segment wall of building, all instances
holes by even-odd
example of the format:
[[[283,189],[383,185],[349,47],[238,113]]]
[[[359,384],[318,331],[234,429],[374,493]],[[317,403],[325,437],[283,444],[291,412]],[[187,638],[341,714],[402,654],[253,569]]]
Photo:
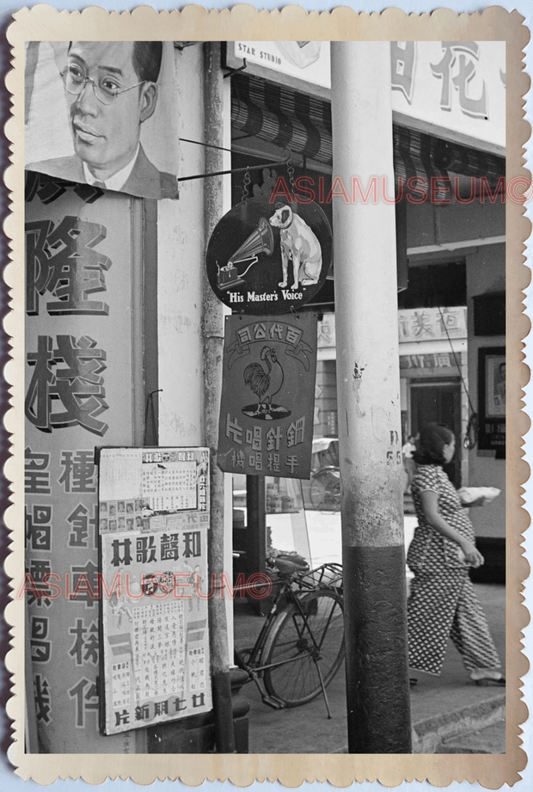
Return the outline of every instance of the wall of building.
[[[475,337],[473,319],[473,297],[485,293],[505,291],[505,244],[484,244],[484,240],[505,236],[505,206],[499,203],[475,203],[463,205],[435,206],[429,204],[409,205],[407,222],[408,234],[407,244],[410,250],[435,245],[452,245],[458,255],[465,255],[467,276],[468,348],[468,387],[474,409],[478,409],[477,377],[478,373],[478,350],[481,346],[492,347],[505,345],[505,335]],[[505,460],[495,460],[495,452],[476,449],[463,452],[468,460],[467,483],[471,486],[493,486],[501,489],[501,495],[489,506],[471,510],[470,514],[478,536],[495,538],[505,536]]]
[[[204,441],[203,422],[203,353],[201,331],[203,256],[205,251],[203,179],[180,183],[179,201],[160,201],[158,208],[158,320],[159,366],[159,441],[160,445],[199,445]],[[202,47],[200,45],[176,51],[179,121],[179,137],[203,141],[204,116],[202,98],[203,92],[203,68]],[[204,172],[204,151],[203,146],[180,142],[180,176]],[[190,96],[197,96],[200,101],[190,102]]]
[[[203,287],[205,280],[205,253],[207,242],[205,225],[204,178],[181,182],[179,201],[160,201],[158,207],[158,336],[159,362],[159,445],[184,446],[205,444],[204,356],[202,326]],[[177,96],[179,115],[180,177],[205,173],[205,146],[187,142],[183,139],[202,142],[205,136],[204,98],[204,46],[200,43],[175,52],[178,91]],[[226,475],[224,518],[225,545],[224,549],[225,567],[230,577],[232,568],[232,524],[231,477]],[[225,102],[224,146],[230,147],[230,99],[229,83],[225,89]],[[228,644],[232,656],[233,637],[232,622],[232,601],[227,598]],[[224,188],[225,212],[230,208],[230,178],[226,176]],[[230,167],[229,153],[224,167]]]
[[[474,336],[473,297],[485,293],[505,291],[505,246],[502,244],[481,248],[467,257],[468,330],[469,342],[468,353],[470,392],[474,406],[478,405],[478,388],[477,377],[479,348],[505,346],[505,336]],[[501,489],[501,494],[491,505],[469,511],[478,536],[491,537],[505,537],[505,460],[494,459],[495,451],[484,451],[476,448],[469,452],[469,486],[493,486]]]

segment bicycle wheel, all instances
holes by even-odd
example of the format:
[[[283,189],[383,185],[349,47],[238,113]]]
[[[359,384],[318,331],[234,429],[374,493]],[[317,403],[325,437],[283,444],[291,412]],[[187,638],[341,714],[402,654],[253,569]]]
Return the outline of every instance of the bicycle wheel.
[[[276,665],[264,671],[264,684],[269,695],[283,702],[286,707],[293,707],[309,702],[322,692],[317,663],[320,668],[325,687],[329,684],[337,672],[344,657],[344,629],[342,600],[334,591],[311,591],[300,600],[307,624],[295,604],[291,603],[273,623],[265,645],[262,662],[263,666]]]
[[[325,511],[336,511],[340,510],[341,500],[340,472],[338,468],[331,467],[320,470],[314,477],[311,484],[310,493],[311,503],[316,510]]]

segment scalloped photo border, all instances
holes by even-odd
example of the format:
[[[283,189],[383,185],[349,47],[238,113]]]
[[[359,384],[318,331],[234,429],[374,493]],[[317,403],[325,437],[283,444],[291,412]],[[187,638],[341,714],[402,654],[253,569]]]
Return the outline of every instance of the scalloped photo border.
[[[209,11],[198,5],[187,5],[182,11],[158,12],[147,6],[119,14],[95,7],[69,13],[42,4],[16,12],[6,34],[12,51],[12,68],[5,81],[12,98],[12,114],[4,129],[11,144],[11,164],[4,176],[10,199],[10,214],[5,224],[11,252],[4,278],[11,298],[4,326],[12,344],[12,356],[4,372],[10,387],[11,406],[5,422],[11,441],[11,457],[4,470],[13,490],[12,504],[5,515],[11,543],[5,567],[14,591],[19,590],[24,577],[24,512],[23,497],[24,423],[24,275],[21,263],[24,259],[24,42],[28,40],[141,40],[150,30],[150,38],[175,41],[275,40],[505,40],[507,48],[507,178],[531,176],[524,168],[524,146],[531,133],[522,108],[530,80],[524,71],[524,48],[530,35],[520,14],[496,6],[475,14],[461,14],[445,9],[417,16],[392,7],[381,13],[358,13],[344,6],[324,13],[307,12],[295,4],[268,13],[242,3],[229,10]],[[243,787],[254,781],[277,780],[290,788],[306,781],[327,781],[342,788],[356,781],[379,781],[390,788],[416,779],[444,787],[454,781],[476,782],[490,789],[517,782],[528,758],[521,747],[520,726],[529,715],[520,691],[520,678],[529,668],[522,650],[522,631],[530,618],[520,591],[530,569],[521,548],[522,533],[530,524],[522,493],[530,471],[523,458],[523,437],[530,425],[523,408],[523,389],[530,377],[524,359],[522,342],[529,331],[529,322],[524,313],[524,291],[530,279],[524,253],[531,226],[520,203],[506,202],[507,330],[508,399],[507,428],[507,691],[507,750],[505,754],[415,755],[285,754],[245,755],[206,754],[200,755],[98,755],[98,762],[89,754],[26,754],[24,748],[24,601],[13,597],[5,612],[13,636],[6,664],[12,676],[12,692],[7,711],[13,722],[13,742],[8,755],[19,776],[45,784],[70,777],[96,784],[119,777],[148,785],[156,779],[177,779],[194,787],[206,780],[226,780]]]

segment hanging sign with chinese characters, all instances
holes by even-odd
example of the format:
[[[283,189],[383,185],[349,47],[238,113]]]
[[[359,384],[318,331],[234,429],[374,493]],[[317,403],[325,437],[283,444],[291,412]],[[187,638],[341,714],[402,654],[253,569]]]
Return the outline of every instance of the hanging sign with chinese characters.
[[[101,730],[110,734],[177,719],[211,710],[207,610],[207,530],[209,526],[209,451],[205,448],[107,448],[101,450],[99,468],[99,530],[101,546],[101,565],[104,704]]]
[[[332,236],[328,220],[321,208],[311,200],[301,201],[291,199],[286,182],[282,182],[284,201],[260,195],[234,207],[217,224],[209,242],[206,258],[207,273],[210,284],[218,298],[235,312],[247,314],[282,314],[306,304],[321,288],[330,268],[332,253]]]
[[[315,314],[307,313],[299,315],[290,314],[277,317],[258,317],[250,319],[234,316],[226,317],[221,408],[218,451],[218,466],[226,472],[276,476],[291,478],[309,478],[310,472],[317,347],[317,320]]]

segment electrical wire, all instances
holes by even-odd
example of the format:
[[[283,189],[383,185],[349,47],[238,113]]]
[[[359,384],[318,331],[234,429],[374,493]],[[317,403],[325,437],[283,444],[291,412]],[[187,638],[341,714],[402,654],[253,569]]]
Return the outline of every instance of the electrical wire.
[[[185,142],[203,146],[211,148],[228,152],[232,152],[231,148],[224,147],[206,143],[205,142],[188,139],[181,137],[179,142]]]

